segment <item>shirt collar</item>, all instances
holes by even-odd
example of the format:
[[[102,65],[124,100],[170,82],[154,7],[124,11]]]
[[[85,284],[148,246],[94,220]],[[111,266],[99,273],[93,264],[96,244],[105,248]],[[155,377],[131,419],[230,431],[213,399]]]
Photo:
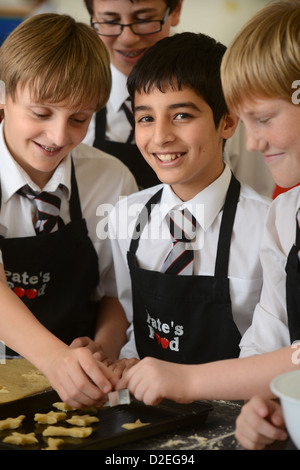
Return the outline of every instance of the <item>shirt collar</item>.
[[[124,102],[129,96],[127,88],[127,76],[122,73],[115,67],[111,63],[112,82],[112,86],[110,95],[109,100],[112,107],[115,112],[118,112],[120,108]]]
[[[1,167],[1,184],[2,198],[5,203],[22,187],[27,184],[35,191],[39,191],[40,189],[31,179],[21,166],[16,162],[10,153],[6,145],[4,137],[4,119],[0,125],[0,145]],[[69,153],[59,165],[49,181],[43,189],[52,192],[56,190],[59,184],[61,184],[65,186],[68,192],[67,198],[69,199],[71,192],[71,156]]]
[[[223,207],[230,182],[231,176],[231,171],[228,165],[226,163],[224,170],[220,176],[216,180],[190,200],[185,202],[183,202],[178,198],[169,185],[164,185],[162,194],[160,207],[161,221],[165,218],[169,211],[176,208],[181,209],[188,208],[204,231],[207,231],[218,215]]]

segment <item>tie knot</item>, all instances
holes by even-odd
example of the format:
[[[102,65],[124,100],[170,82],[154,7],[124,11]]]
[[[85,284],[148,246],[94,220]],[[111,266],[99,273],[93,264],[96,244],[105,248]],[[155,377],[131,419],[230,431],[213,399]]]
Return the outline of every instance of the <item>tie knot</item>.
[[[33,191],[30,186],[26,185],[18,191],[18,194],[27,198],[32,201],[37,211],[37,220],[35,224],[35,229],[37,234],[46,233],[50,233],[63,225],[62,219],[59,216],[62,195],[63,195],[62,189],[62,185],[59,185],[56,191],[50,193],[45,191],[37,192]]]
[[[62,189],[62,185],[59,185],[55,192],[39,191],[35,191],[28,185],[26,185],[17,192],[23,196],[24,196],[33,201],[39,206],[41,204],[48,204],[51,208],[52,213],[60,210],[62,196],[63,194]]]
[[[172,210],[168,215],[168,223],[170,232],[175,241],[190,242],[194,240],[196,236],[196,221],[195,217],[191,214],[189,210],[185,208],[186,209],[180,210]]]

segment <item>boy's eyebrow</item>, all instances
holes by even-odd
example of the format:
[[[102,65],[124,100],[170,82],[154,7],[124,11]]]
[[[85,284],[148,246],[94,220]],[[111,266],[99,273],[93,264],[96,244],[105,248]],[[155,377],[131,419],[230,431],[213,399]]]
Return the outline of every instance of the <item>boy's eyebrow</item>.
[[[168,107],[169,109],[184,108],[189,107],[187,108],[192,108],[196,110],[199,110],[198,106],[196,106],[196,104],[192,102],[181,102],[173,104]]]
[[[133,15],[137,15],[146,13],[150,13],[154,14],[157,13],[157,10],[153,8],[142,8],[142,9],[134,11],[133,14]],[[96,16],[104,16],[113,17],[120,16],[120,13],[118,12],[104,11],[100,12],[95,12],[96,14]]]
[[[57,106],[58,104],[59,103],[51,102],[42,102],[36,101],[38,102],[32,101],[30,101],[30,103],[28,105],[29,108],[52,108]],[[83,112],[94,112],[94,106],[89,106],[85,108],[79,108],[70,109],[74,114]],[[63,106],[62,106],[63,108],[65,107]]]
[[[167,108],[173,110],[171,109],[184,108],[190,108],[200,111],[200,109],[192,102],[178,102],[180,103],[175,103],[168,106]],[[149,111],[153,108],[151,106],[141,105],[139,106],[135,106],[134,111],[134,112],[141,111]]]

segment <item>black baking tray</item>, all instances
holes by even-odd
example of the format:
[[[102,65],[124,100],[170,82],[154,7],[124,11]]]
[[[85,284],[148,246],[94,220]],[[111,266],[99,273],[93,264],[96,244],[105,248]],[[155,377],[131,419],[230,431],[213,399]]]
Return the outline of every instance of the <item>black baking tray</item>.
[[[141,402],[134,400],[128,405],[120,405],[113,407],[104,407],[99,409],[67,411],[67,419],[74,414],[89,414],[98,416],[100,422],[91,424],[94,430],[90,437],[82,439],[63,436],[64,444],[61,450],[87,450],[110,449],[142,439],[175,430],[184,426],[188,426],[205,421],[213,406],[208,402],[196,402],[189,404],[178,404],[174,402],[165,400],[159,406],[146,406]],[[47,426],[36,423],[33,418],[35,413],[45,413],[56,409],[51,405],[57,401],[61,401],[55,391],[52,390],[0,405],[0,419],[5,419],[9,417],[15,418],[21,414],[26,416],[21,427],[15,430],[6,430],[0,431],[0,450],[40,450],[47,447],[47,438],[42,437],[42,432]],[[39,443],[34,445],[24,446],[13,445],[2,442],[5,437],[15,431],[22,433],[35,432]],[[136,421],[138,419],[151,424],[132,430],[122,429],[123,424]],[[67,422],[61,421],[57,426],[69,426]]]

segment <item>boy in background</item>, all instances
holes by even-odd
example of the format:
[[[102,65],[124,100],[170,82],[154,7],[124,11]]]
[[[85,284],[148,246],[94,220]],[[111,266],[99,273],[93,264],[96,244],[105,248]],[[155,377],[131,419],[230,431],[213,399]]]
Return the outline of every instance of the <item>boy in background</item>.
[[[126,164],[134,175],[139,186],[143,188],[159,183],[155,174],[143,159],[135,142],[134,131],[134,120],[126,84],[129,73],[142,55],[148,49],[159,40],[170,35],[171,27],[176,26],[179,22],[183,0],[84,0],[91,18],[91,24],[107,48],[111,59],[112,87],[111,94],[106,106],[93,117],[85,142],[117,157]]]

